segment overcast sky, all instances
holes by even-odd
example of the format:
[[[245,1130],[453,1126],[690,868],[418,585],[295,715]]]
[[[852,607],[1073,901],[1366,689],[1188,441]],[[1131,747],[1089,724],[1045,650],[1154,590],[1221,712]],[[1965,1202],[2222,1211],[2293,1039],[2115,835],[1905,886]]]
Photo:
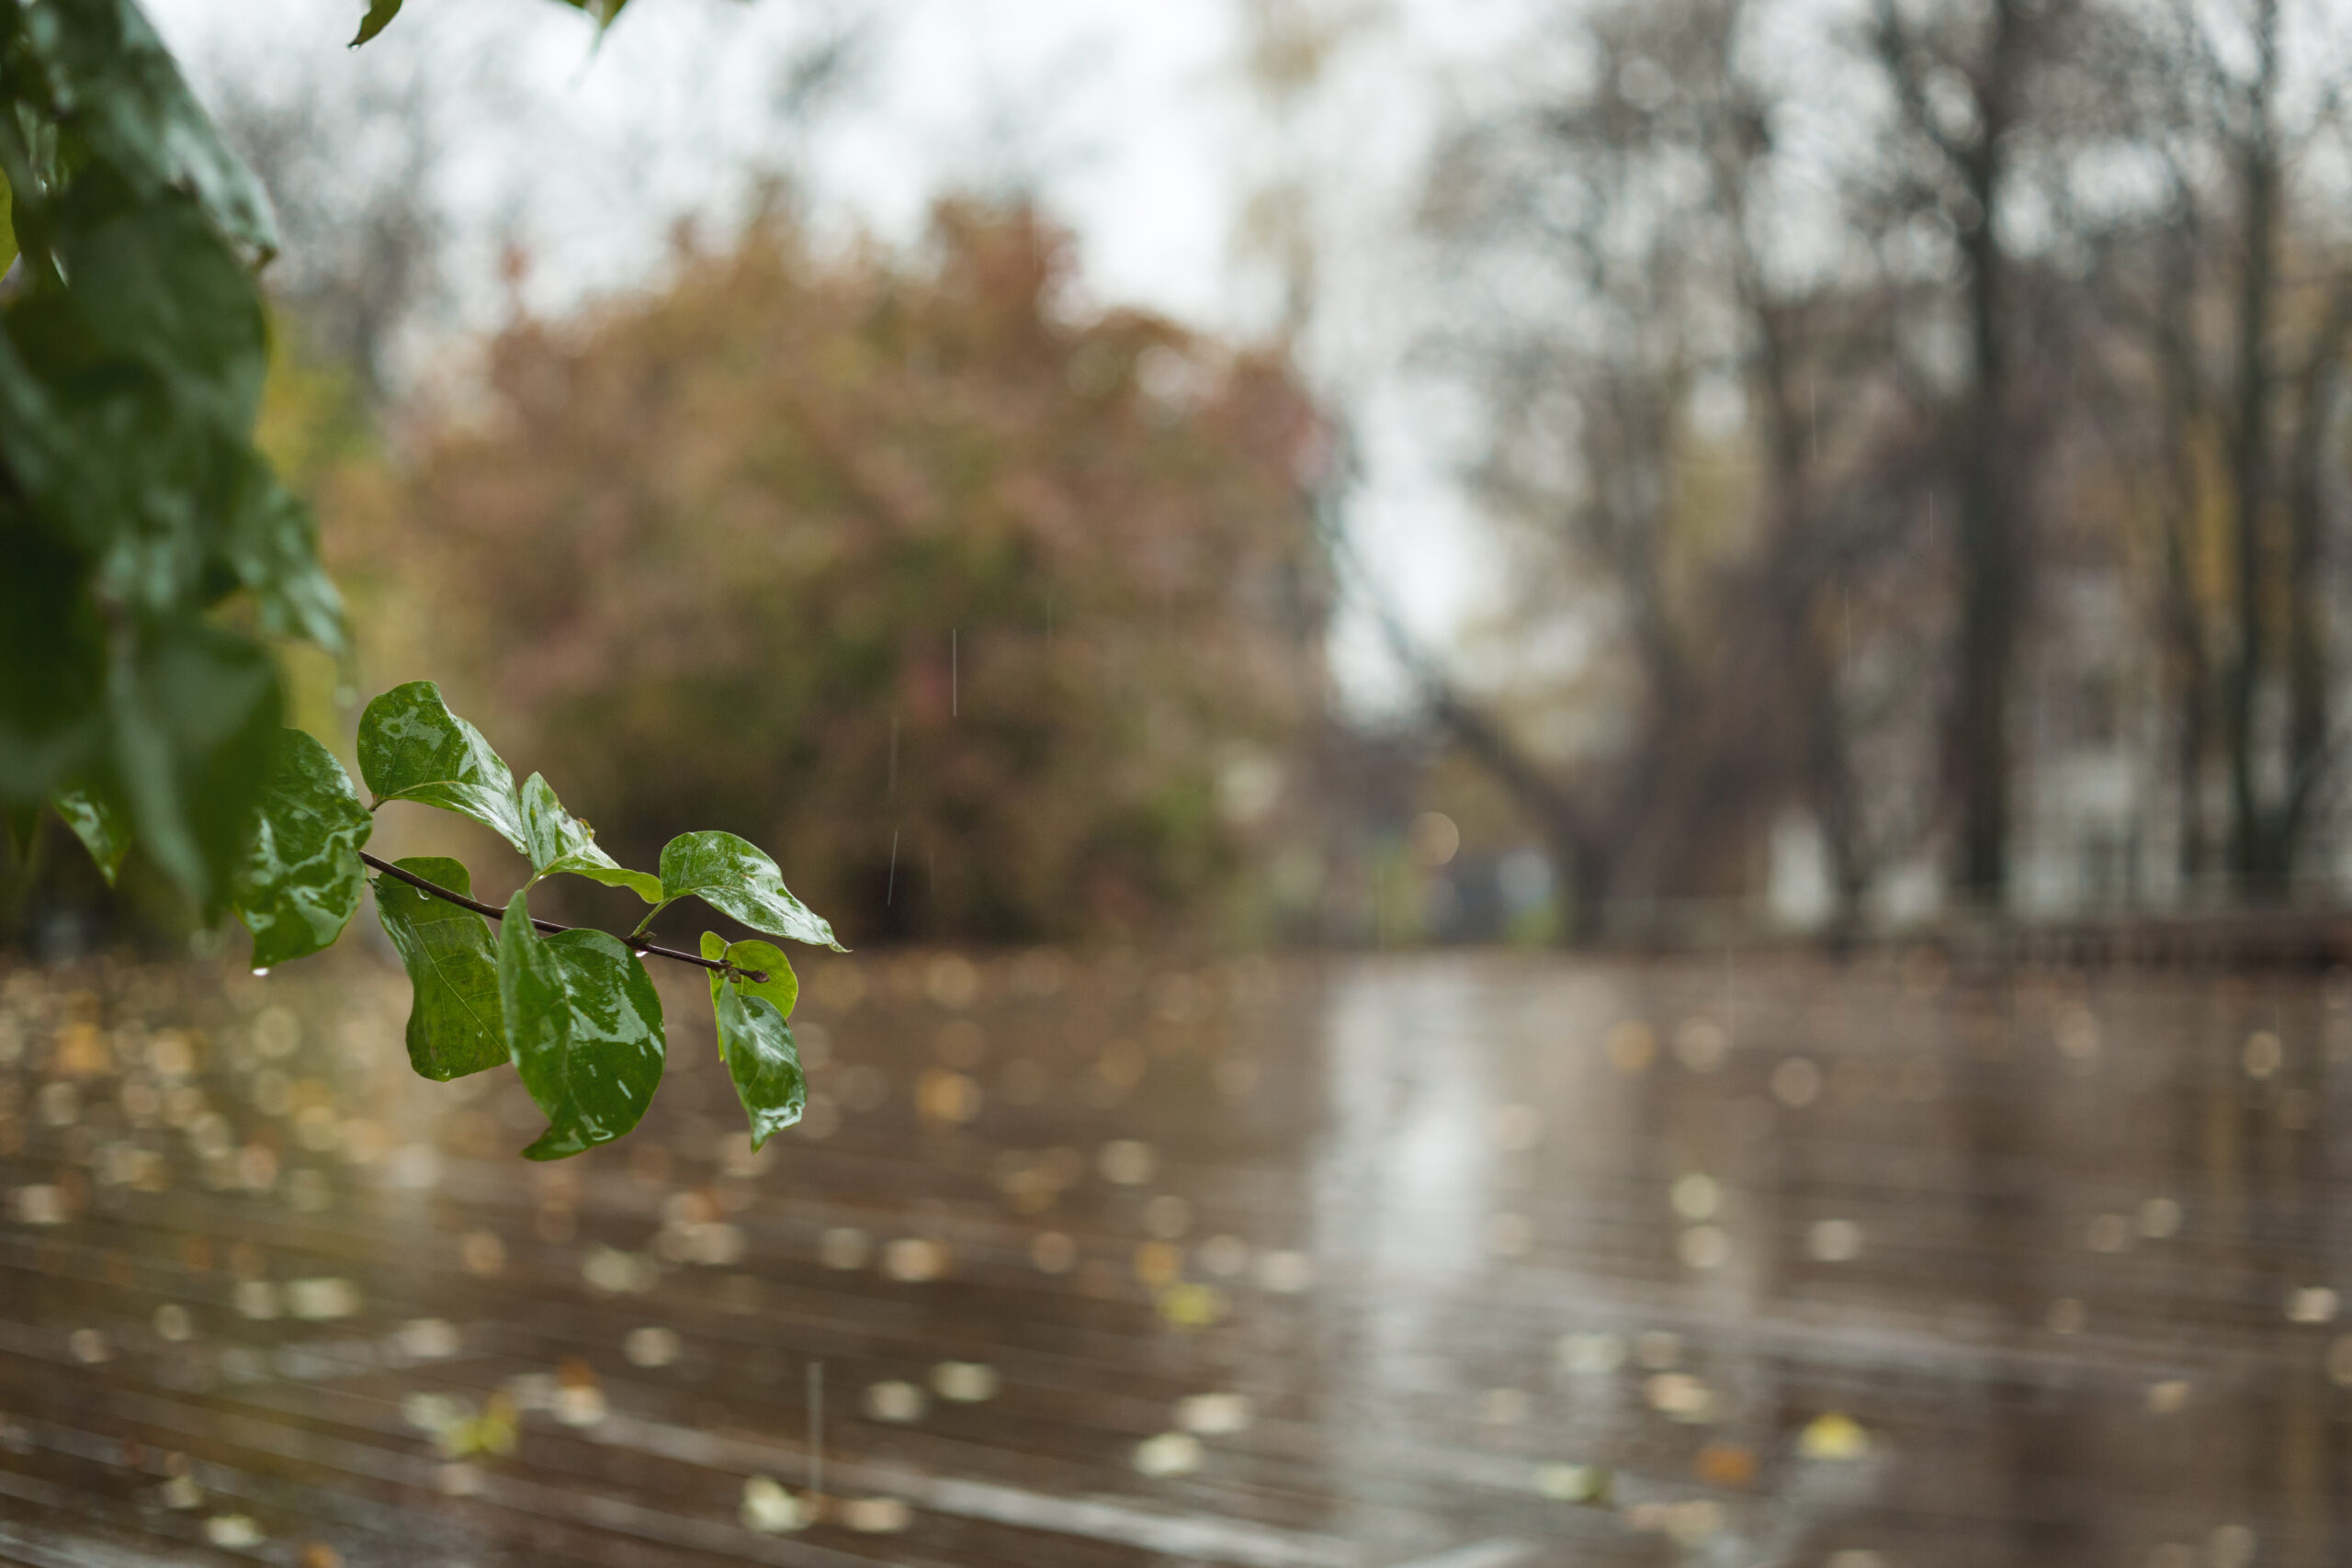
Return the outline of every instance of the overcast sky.
[[[496,319],[495,256],[510,239],[528,247],[532,306],[550,311],[657,276],[673,222],[688,216],[725,224],[739,211],[752,169],[791,167],[830,221],[910,240],[940,191],[1017,184],[1035,190],[1079,238],[1086,294],[1098,302],[1142,303],[1216,331],[1248,337],[1272,325],[1278,291],[1235,236],[1245,199],[1287,165],[1314,176],[1323,304],[1308,350],[1309,370],[1356,423],[1366,475],[1353,509],[1359,537],[1417,624],[1441,633],[1479,609],[1491,574],[1480,535],[1451,480],[1466,425],[1447,401],[1399,370],[1416,327],[1416,259],[1406,232],[1423,147],[1446,97],[1471,80],[1533,0],[1369,0],[1311,114],[1278,135],[1240,70],[1243,0],[637,0],[598,48],[582,17],[540,0],[413,0],[385,37],[356,52],[344,47],[361,7],[300,0],[148,0],[159,24],[204,85],[232,75],[263,96],[324,83],[331,102],[366,80],[421,73],[435,82],[440,130],[451,141],[442,203],[454,220],[458,319],[476,329]],[[788,123],[777,103],[795,51],[848,24],[861,40],[848,88],[809,122]],[[1377,704],[1391,688],[1375,641],[1351,618],[1334,647],[1343,677],[1360,700]]]

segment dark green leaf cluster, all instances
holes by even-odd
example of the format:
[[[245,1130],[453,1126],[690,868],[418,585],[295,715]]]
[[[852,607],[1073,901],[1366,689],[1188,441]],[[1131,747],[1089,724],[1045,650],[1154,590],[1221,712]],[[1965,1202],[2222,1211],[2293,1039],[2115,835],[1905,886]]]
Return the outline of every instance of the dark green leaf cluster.
[[[831,927],[791,896],[772,859],[741,838],[715,831],[680,835],[663,852],[660,876],[619,867],[537,773],[517,791],[509,767],[475,728],[450,711],[431,682],[399,686],[370,702],[358,726],[357,760],[375,807],[363,806],[348,776],[328,750],[303,731],[283,731],[252,846],[234,880],[231,904],[254,934],[256,965],[276,964],[332,945],[358,907],[374,810],[397,800],[438,807],[492,828],[529,859],[533,874],[502,911],[473,902],[469,872],[458,861],[425,856],[388,863],[375,882],[379,916],[413,985],[406,1043],[414,1070],[431,1079],[453,1078],[511,1062],[550,1125],[524,1153],[530,1158],[560,1158],[623,1135],[640,1120],[662,1077],[667,1047],[662,1009],[639,953],[657,951],[707,968],[719,1048],[744,1106],[755,1145],[800,1118],[807,1091],[788,1021],[798,986],[785,953],[765,940],[736,942],[705,932],[699,956],[658,950],[644,934],[655,914],[691,896],[761,931],[835,947]],[[626,939],[595,930],[538,930],[526,907],[531,886],[550,874],[575,874],[633,891],[653,908]]]
[[[152,861],[198,901],[216,906],[226,896],[271,772],[284,700],[269,641],[300,639],[340,654],[346,643],[341,600],[317,560],[312,520],[254,446],[254,428],[268,357],[267,318],[253,271],[277,244],[272,215],[260,186],[221,141],[134,0],[0,0],[0,179],[5,179],[10,265],[0,297],[0,805],[18,820],[51,800],[111,873],[134,835]]]

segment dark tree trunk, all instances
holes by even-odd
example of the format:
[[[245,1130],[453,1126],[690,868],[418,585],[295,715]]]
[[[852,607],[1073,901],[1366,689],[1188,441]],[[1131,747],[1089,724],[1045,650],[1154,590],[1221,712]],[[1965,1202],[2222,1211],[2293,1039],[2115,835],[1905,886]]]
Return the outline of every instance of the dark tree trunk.
[[[1958,886],[1968,900],[1993,908],[2003,904],[2007,888],[2012,758],[2009,709],[2019,599],[2024,588],[2011,486],[2005,482],[2005,419],[2008,385],[2002,251],[1997,221],[2005,161],[2004,145],[2022,51],[2021,26],[2013,0],[1995,0],[1989,53],[1976,85],[1979,133],[1961,162],[1974,210],[1961,237],[1969,270],[1966,303],[1971,348],[1970,389],[1962,423],[1959,481],[1962,596],[1958,678],[1948,763],[1960,810]]]
[[[2268,437],[2272,385],[2268,344],[2276,257],[2277,152],[2270,136],[2271,96],[2276,70],[2277,0],[2263,0],[2256,17],[2257,74],[2250,94],[2250,119],[2241,169],[2245,205],[2245,253],[2235,321],[2236,385],[2231,416],[2231,497],[2234,525],[2234,640],[2222,694],[2223,739],[2228,756],[2232,812],[2232,867],[2242,897],[2267,900],[2282,895],[2286,880],[2272,824],[2260,795],[2258,703],[2268,654],[2265,619],[2266,553],[2264,547],[2269,507]]]

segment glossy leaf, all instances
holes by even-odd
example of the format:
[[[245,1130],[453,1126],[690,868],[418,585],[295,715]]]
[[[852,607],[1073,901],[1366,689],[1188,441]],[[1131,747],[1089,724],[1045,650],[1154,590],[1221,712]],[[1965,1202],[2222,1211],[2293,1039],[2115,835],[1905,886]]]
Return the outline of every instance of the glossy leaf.
[[[725,976],[715,971],[708,974],[714,993],[722,980],[730,980],[747,995],[760,996],[770,1001],[787,1021],[797,1005],[798,982],[786,955],[772,943],[758,939],[730,943],[716,933],[705,932],[699,941],[702,957],[733,964],[739,970],[767,975],[767,980],[754,982],[740,976]]]
[[[842,951],[827,922],[815,915],[788,891],[774,861],[752,844],[732,833],[714,830],[680,834],[662,849],[660,864],[663,905],[690,895],[753,929],[773,935]]]
[[[421,681],[397,686],[372,700],[363,714],[357,735],[357,753],[364,779],[379,801],[409,800],[457,812],[494,829],[520,852],[529,851],[510,770],[476,728],[449,711],[434,682]]]
[[[80,558],[58,542],[0,507],[0,801],[38,809],[62,780],[96,761],[103,738],[104,625],[82,587]],[[0,459],[14,471],[10,412],[0,390]]]
[[[130,828],[119,807],[105,795],[86,788],[59,790],[51,803],[92,856],[108,886],[113,886],[130,844]]]
[[[141,360],[119,359],[52,376],[21,351],[14,334],[0,333],[0,458],[33,507],[40,528],[82,553],[74,586],[95,580],[115,602],[161,614],[209,603],[201,580],[207,530],[205,498],[216,483],[215,458],[235,444],[209,421],[178,403],[164,373]],[[46,290],[41,315],[51,321],[72,321],[73,308]]]
[[[90,175],[78,181],[58,224],[57,255],[66,271],[78,320],[109,355],[145,361],[163,375],[179,402],[235,437],[250,435],[267,367],[267,330],[264,305],[246,270],[193,199],[174,195],[140,202],[124,185]]]
[[[317,526],[308,506],[294,495],[256,454],[245,454],[234,467],[235,476],[220,527],[212,546],[212,555],[253,596],[262,630],[273,636],[301,639],[331,652],[345,652],[349,640],[341,594],[317,558]]]
[[[351,41],[351,48],[363,45],[379,34],[398,15],[403,0],[370,0],[357,33]]]
[[[15,857],[20,866],[28,863],[38,839],[41,824],[41,814],[39,807],[20,806],[7,806],[0,814],[5,816],[10,845]]]
[[[227,145],[185,81],[161,39],[133,0],[74,0],[21,8],[22,21],[14,32],[48,88],[50,116],[72,115],[75,130],[96,159],[109,164],[147,198],[181,189],[194,192],[210,221],[256,262],[275,253],[278,241],[270,204],[258,180]]]
[[[625,886],[649,903],[661,904],[663,886],[656,875],[624,869],[594,842],[592,829],[567,812],[541,774],[533,773],[521,791],[520,805],[528,856],[537,874],[571,874],[583,876],[607,886]]]
[[[629,0],[562,0],[563,3],[582,11],[596,20],[600,32],[611,27]]]
[[[616,938],[599,931],[573,930],[544,939],[531,927],[525,891],[511,899],[498,936],[498,982],[510,1055],[531,1096],[551,1123],[545,1134],[522,1152],[530,1159],[554,1159],[574,1155],[628,1133],[643,1116],[662,1075],[664,1045],[661,1001],[640,961]]]
[[[799,1121],[806,1107],[806,1081],[787,1021],[797,1000],[797,980],[785,954],[772,943],[756,940],[730,943],[717,933],[704,932],[700,942],[701,956],[768,976],[759,983],[712,970],[708,976],[720,1051],[750,1123],[754,1149],[775,1132]]]
[[[746,1111],[754,1150],[777,1131],[799,1122],[805,1109],[808,1087],[786,1019],[763,997],[747,994],[733,981],[720,981],[713,987],[714,1010],[720,1049],[740,1100]]]
[[[478,913],[422,892],[393,877],[379,876],[374,883],[379,917],[411,979],[413,996],[405,1040],[413,1067],[422,1077],[447,1080],[505,1064],[510,1059],[501,1004],[496,949],[488,921]],[[395,862],[400,867],[451,891],[471,897],[469,875],[462,863],[440,857],[414,857]]]
[[[261,798],[276,761],[282,700],[275,662],[263,646],[204,621],[153,626],[118,649],[107,674],[107,705],[112,746],[107,773],[128,811],[136,838],[146,855],[198,902],[210,907],[225,897],[245,857]]]
[[[254,937],[253,964],[271,967],[322,950],[336,941],[358,906],[367,876],[358,852],[369,837],[374,823],[340,763],[321,741],[299,729],[282,731],[277,766],[263,799],[254,843],[232,891],[232,905]]]

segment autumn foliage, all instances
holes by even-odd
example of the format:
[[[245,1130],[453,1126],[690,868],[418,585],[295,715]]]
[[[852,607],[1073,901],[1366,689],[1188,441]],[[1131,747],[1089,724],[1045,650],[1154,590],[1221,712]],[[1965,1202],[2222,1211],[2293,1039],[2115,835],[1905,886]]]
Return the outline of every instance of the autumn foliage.
[[[1214,908],[1277,795],[1286,748],[1320,708],[1327,592],[1306,493],[1325,439],[1311,406],[1277,355],[1234,353],[1135,310],[1076,319],[1067,243],[1029,211],[944,206],[921,254],[821,250],[782,216],[762,217],[727,249],[683,248],[667,286],[563,322],[523,321],[491,345],[485,400],[437,417],[418,444],[398,524],[367,549],[452,688],[495,718],[517,759],[559,775],[616,854],[642,860],[683,814],[729,826],[772,847],[851,942],[897,935],[1020,939],[1159,929]]]

